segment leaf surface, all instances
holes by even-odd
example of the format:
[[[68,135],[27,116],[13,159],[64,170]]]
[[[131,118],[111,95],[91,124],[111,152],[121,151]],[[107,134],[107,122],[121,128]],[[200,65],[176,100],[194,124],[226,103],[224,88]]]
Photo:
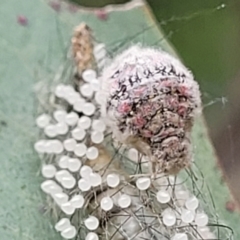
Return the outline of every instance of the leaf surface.
[[[0,7],[0,118],[0,152],[1,156],[0,179],[0,197],[1,201],[0,216],[0,235],[2,240],[55,240],[62,239],[54,229],[50,217],[44,215],[45,198],[41,192],[40,185],[42,178],[39,172],[41,164],[37,155],[32,148],[39,134],[35,124],[38,108],[38,103],[34,91],[34,87],[37,82],[46,79],[50,81],[59,70],[60,66],[66,61],[66,54],[68,49],[73,28],[84,20],[93,30],[96,40],[106,44],[110,52],[119,51],[129,45],[140,42],[144,45],[160,46],[170,53],[175,54],[174,50],[168,42],[166,37],[159,29],[148,7],[138,0],[125,6],[108,8],[108,20],[100,20],[93,11],[85,10],[72,11],[68,4],[62,4],[60,12],[57,12],[49,6],[48,2],[43,0],[1,0]],[[216,206],[219,218],[234,229],[236,236],[240,236],[239,222],[240,218],[236,213],[228,213],[225,209],[225,204],[229,197],[228,189],[220,183],[220,173],[215,169],[216,159],[202,119],[200,119],[194,129],[195,158],[205,176],[205,179],[209,184]],[[28,26],[21,26],[17,21],[18,15],[24,15],[28,20]]]

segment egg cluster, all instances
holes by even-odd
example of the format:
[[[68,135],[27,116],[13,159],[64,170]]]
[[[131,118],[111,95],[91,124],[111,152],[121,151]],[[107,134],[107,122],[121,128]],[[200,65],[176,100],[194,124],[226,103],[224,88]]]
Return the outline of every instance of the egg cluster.
[[[127,153],[122,160],[118,151],[114,153],[110,152],[109,156],[103,155],[102,148],[107,149],[110,144],[106,143],[106,135],[114,134],[117,139],[129,139],[130,135],[135,136],[137,126],[144,124],[141,119],[137,119],[138,113],[131,109],[131,121],[124,120],[134,128],[120,128],[123,114],[129,111],[128,107],[130,103],[123,97],[126,92],[123,81],[119,86],[117,79],[123,79],[120,71],[110,79],[116,79],[108,86],[104,86],[110,89],[111,100],[106,103],[106,93],[102,89],[96,71],[92,69],[82,70],[84,67],[76,54],[76,61],[81,69],[78,73],[78,82],[71,85],[59,84],[55,87],[51,97],[54,99],[54,111],[42,114],[36,118],[36,125],[42,130],[41,139],[35,143],[34,148],[43,161],[41,172],[45,179],[41,185],[42,191],[48,195],[53,207],[57,209],[58,215],[58,220],[54,227],[64,239],[79,239],[94,240],[155,239],[187,240],[208,239],[214,238],[214,234],[210,230],[208,226],[209,218],[202,209],[198,197],[187,190],[183,184],[176,183],[176,178],[172,176],[166,176],[158,173],[156,178],[149,177],[150,174],[143,174],[138,168],[134,169],[134,175],[130,175],[121,164],[121,160],[125,166],[127,158],[146,169],[149,164],[150,155],[143,152],[141,143],[134,145],[138,141],[126,141]],[[95,56],[97,64],[104,55],[103,47],[101,43],[92,51],[100,53]],[[149,80],[141,78],[143,85],[129,91],[130,95],[137,92],[140,98],[142,88]],[[195,101],[189,96],[188,108],[194,108]],[[187,119],[194,111],[189,111],[184,108],[183,115]],[[172,123],[166,116],[165,124]],[[134,67],[129,66],[126,71],[132,71]],[[145,136],[144,144],[151,137]],[[186,76],[180,76],[183,83]],[[78,43],[77,39],[74,43],[77,49]],[[156,83],[151,83],[153,91]],[[103,114],[105,118],[101,117],[100,108]],[[128,148],[132,145],[139,148]],[[120,62],[120,66],[127,66]],[[168,130],[173,126],[166,126]],[[162,76],[160,72],[157,79]],[[136,62],[132,59],[133,66]],[[112,128],[108,130],[107,125]],[[110,136],[111,144],[113,140]],[[182,130],[186,129],[183,125]]]
[[[106,126],[100,117],[98,107],[101,100],[101,95],[98,91],[99,87],[99,83],[96,72],[89,68],[82,73],[82,77],[83,81],[78,86],[79,90],[70,85],[58,84],[54,91],[56,110],[51,113],[45,113],[37,117],[36,122],[37,126],[43,131],[44,137],[35,143],[34,147],[43,159],[48,159],[42,166],[41,173],[46,180],[41,184],[41,189],[53,199],[55,205],[67,216],[59,220],[55,227],[57,231],[61,232],[62,237],[66,239],[73,239],[77,234],[77,226],[72,225],[69,216],[72,216],[78,210],[84,208],[85,200],[84,193],[102,184],[102,176],[98,173],[93,171],[91,167],[85,164],[88,161],[93,161],[99,157],[99,150],[98,146],[103,142]],[[96,217],[92,216],[88,216],[84,221],[86,228],[92,230],[97,227]],[[112,186],[118,181],[118,175],[109,175],[108,178],[109,185]],[[95,233],[89,233],[85,239],[99,239]]]
[[[153,192],[153,196],[161,206],[160,209],[162,209],[160,216],[161,220],[161,224],[170,229],[172,233],[172,229],[176,229],[175,233],[170,234],[172,240],[206,239],[215,239],[215,236],[208,226],[209,220],[208,216],[200,205],[200,199],[195,195],[190,192],[186,187],[184,183],[179,176],[169,176],[159,175],[157,179],[152,179],[148,177],[138,177],[136,181],[136,186],[139,190]],[[148,163],[148,159],[142,155],[139,151],[134,148],[129,148],[126,153],[126,155],[130,161],[137,163],[138,167],[141,165],[146,167]],[[217,225],[215,231],[219,231],[218,227]],[[153,191],[152,189],[156,189]]]
[[[54,227],[61,235],[64,239],[72,239],[77,235],[78,227],[71,222],[71,216],[74,216],[79,210],[84,212],[87,207],[88,193],[95,192],[95,188],[102,186],[104,184],[110,188],[117,189],[121,181],[121,177],[118,173],[111,172],[103,176],[100,172],[96,172],[91,165],[99,156],[99,146],[103,143],[106,130],[106,125],[100,116],[99,109],[99,105],[103,99],[99,90],[99,84],[95,70],[89,69],[82,73],[83,82],[78,85],[78,91],[71,85],[58,84],[55,88],[54,93],[56,108],[52,113],[44,113],[37,117],[36,122],[37,126],[41,129],[44,137],[35,143],[34,148],[45,162],[42,166],[41,173],[46,180],[42,182],[41,189],[52,199],[53,203],[61,212],[61,217]],[[111,211],[116,206],[125,209],[131,206],[132,200],[128,194],[121,193],[116,202],[109,196],[103,197],[99,202],[100,209],[105,212]],[[97,232],[93,232],[99,228],[99,219],[95,216],[86,214],[82,221],[82,223],[89,232],[85,237],[86,240],[95,240],[99,239]],[[139,185],[141,189],[141,183]]]

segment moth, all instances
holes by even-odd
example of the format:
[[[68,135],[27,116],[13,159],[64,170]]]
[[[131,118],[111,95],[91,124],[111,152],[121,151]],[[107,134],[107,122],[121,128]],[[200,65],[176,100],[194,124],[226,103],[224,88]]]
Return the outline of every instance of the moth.
[[[150,159],[151,170],[153,174],[162,173],[176,174],[182,169],[189,166],[192,160],[191,130],[196,116],[201,112],[201,101],[199,87],[192,74],[179,60],[164,51],[152,48],[144,48],[140,46],[132,46],[114,59],[111,64],[104,69],[101,76],[101,89],[104,100],[101,106],[101,112],[106,122],[111,129],[115,138],[120,142],[133,147]]]

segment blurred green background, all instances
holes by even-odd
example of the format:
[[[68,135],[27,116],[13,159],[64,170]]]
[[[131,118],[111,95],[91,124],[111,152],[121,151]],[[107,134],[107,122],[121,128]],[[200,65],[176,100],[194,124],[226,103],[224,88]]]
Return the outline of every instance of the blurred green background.
[[[193,72],[202,89],[204,106],[204,113],[210,134],[218,155],[220,164],[225,173],[226,179],[229,183],[237,201],[240,203],[240,133],[240,109],[238,96],[240,92],[240,49],[239,45],[240,41],[240,1],[199,0],[192,1],[188,0],[177,1],[175,0],[149,0],[149,3],[166,34],[172,32],[170,40],[185,63]]]
[[[147,0],[152,9],[161,27],[185,63],[193,72],[200,85],[202,91],[204,106],[204,113],[207,123],[210,135],[217,152],[219,163],[224,172],[224,178],[228,181],[236,200],[240,203],[240,143],[240,110],[238,97],[240,92],[240,49],[239,45],[240,41],[240,0],[175,0]],[[102,7],[111,3],[123,3],[128,1],[120,0],[71,0],[83,6],[94,7]]]

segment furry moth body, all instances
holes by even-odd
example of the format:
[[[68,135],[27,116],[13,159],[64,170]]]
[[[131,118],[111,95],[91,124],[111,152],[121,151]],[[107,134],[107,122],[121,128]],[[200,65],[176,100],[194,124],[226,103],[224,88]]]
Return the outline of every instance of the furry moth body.
[[[199,88],[190,71],[178,60],[165,52],[149,48],[142,48],[138,46],[133,46],[116,57],[112,64],[104,69],[101,77],[102,91],[104,98],[101,108],[102,114],[117,140],[127,145],[131,145],[143,154],[148,156],[150,160],[153,173],[165,172],[171,174],[176,174],[182,169],[190,165],[191,161],[191,140],[190,135],[195,116],[200,111],[201,103]]]

